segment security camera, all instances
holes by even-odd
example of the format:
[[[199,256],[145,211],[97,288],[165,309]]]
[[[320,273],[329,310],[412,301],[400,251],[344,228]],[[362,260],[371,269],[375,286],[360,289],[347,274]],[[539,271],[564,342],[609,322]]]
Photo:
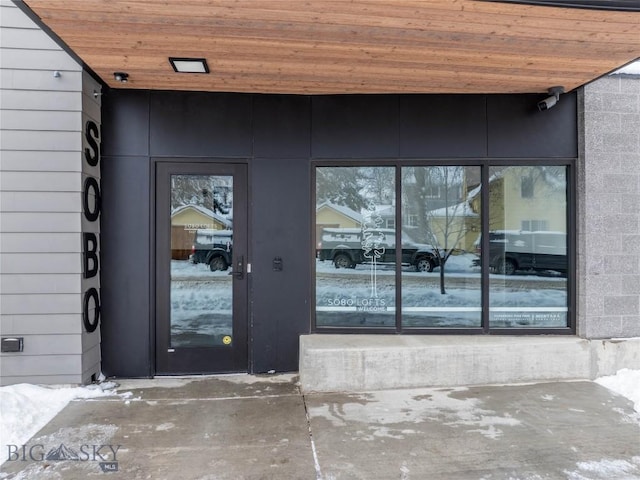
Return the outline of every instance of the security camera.
[[[114,72],[114,79],[119,82],[123,83],[127,83],[128,82],[129,74],[125,72]]]
[[[543,100],[539,102],[538,102],[537,106],[539,110],[540,111],[544,111],[548,109],[553,107],[558,101],[558,97],[557,99],[556,96],[549,96]]]
[[[552,87],[547,90],[550,96],[541,101],[537,103],[537,107],[539,111],[544,111],[550,109],[558,103],[560,96],[560,94],[564,93],[564,87],[560,86]]]

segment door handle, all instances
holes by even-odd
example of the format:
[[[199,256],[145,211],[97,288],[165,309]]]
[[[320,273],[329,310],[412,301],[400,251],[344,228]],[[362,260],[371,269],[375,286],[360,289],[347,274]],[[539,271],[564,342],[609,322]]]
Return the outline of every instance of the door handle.
[[[242,279],[244,276],[244,256],[240,256],[238,257],[237,257],[236,261],[233,267],[232,275],[237,279]]]

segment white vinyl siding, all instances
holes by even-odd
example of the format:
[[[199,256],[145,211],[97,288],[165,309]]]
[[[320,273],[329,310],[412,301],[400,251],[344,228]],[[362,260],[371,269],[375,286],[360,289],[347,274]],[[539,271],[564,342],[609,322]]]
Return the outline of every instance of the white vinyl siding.
[[[99,166],[87,172],[84,166],[83,141],[85,123],[90,118],[100,127],[100,98],[92,93],[101,89],[93,79],[82,71],[82,67],[17,7],[9,0],[0,0],[0,327],[3,336],[24,336],[24,351],[20,353],[1,353],[0,385],[22,382],[43,383],[85,383],[100,370],[99,332],[85,333],[82,320],[83,296],[88,284],[99,289],[99,277],[85,281],[82,275],[82,233],[85,223],[82,207],[83,180],[89,174],[99,179]],[[99,222],[93,222],[85,231],[99,231]]]
[[[41,152],[31,151],[2,151],[2,168],[8,173],[17,171],[38,173],[44,170],[48,171],[49,175],[59,172],[81,172],[82,165],[75,156],[68,155],[67,152],[48,152],[43,156]],[[3,183],[4,175],[0,180],[0,185]]]
[[[54,253],[43,251],[36,253],[22,253],[18,254],[4,253],[0,254],[0,268],[2,272],[2,285],[11,281],[11,275],[20,274],[29,274],[33,275],[48,274],[80,274],[82,270],[81,258],[79,252],[71,253]],[[80,243],[78,240],[78,249],[80,249]]]
[[[53,314],[50,313],[42,315],[34,314],[29,315],[25,314],[19,315],[13,315],[5,314],[0,317],[0,330],[3,335],[46,335],[77,334],[77,314]],[[79,280],[79,276],[75,275]]]
[[[29,232],[37,233],[64,232],[76,232],[80,233],[81,219],[77,213],[45,212],[3,212],[0,222],[0,231],[20,233]],[[43,235],[42,250],[36,253],[46,252],[48,247],[44,236]]]
[[[22,274],[15,274],[10,276],[7,281],[0,284],[3,294],[7,295],[16,294],[33,294],[37,293],[44,294],[74,294],[80,290],[81,286],[81,277],[77,274],[64,274],[57,273],[53,274],[42,274],[38,275]]]
[[[14,191],[12,192],[0,192],[0,203],[4,212],[81,212],[82,208],[82,195],[78,192],[18,192]]]
[[[42,247],[40,238],[29,233],[3,233],[2,238],[2,252],[5,254],[15,253],[19,254],[37,251]],[[62,233],[47,233],[48,252],[55,253],[76,253],[80,247],[80,240],[77,234],[64,232]]]
[[[2,130],[43,131],[65,131],[76,132],[82,129],[79,116],[76,112],[35,111],[24,110],[14,110],[10,111],[3,111],[1,117]]]

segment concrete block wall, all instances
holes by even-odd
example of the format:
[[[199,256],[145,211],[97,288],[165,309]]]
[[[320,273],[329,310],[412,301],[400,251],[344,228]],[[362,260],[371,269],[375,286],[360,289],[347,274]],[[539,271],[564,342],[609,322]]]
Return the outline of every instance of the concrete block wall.
[[[640,75],[610,75],[583,87],[580,124],[581,146],[578,181],[578,334],[587,338],[640,337]]]
[[[99,225],[87,226],[83,214],[83,182],[87,175],[99,176],[99,168],[87,169],[83,157],[85,123],[90,118],[100,126],[100,97],[92,94],[101,87],[76,62],[9,0],[0,0],[0,336],[5,337],[24,337],[24,352],[0,354],[0,385],[24,382],[39,383],[86,383],[100,370],[99,332],[86,333],[82,321],[83,296],[88,282],[83,278],[82,232],[89,228],[99,229]]]

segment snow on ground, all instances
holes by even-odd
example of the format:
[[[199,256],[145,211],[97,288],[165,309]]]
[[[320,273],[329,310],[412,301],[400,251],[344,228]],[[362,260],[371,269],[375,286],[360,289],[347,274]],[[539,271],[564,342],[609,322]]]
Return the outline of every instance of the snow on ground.
[[[159,377],[148,379],[118,379],[120,385],[119,390],[133,390],[153,388],[179,388],[191,383],[205,381],[212,377],[222,380],[238,384],[252,385],[259,383],[267,383],[271,384],[278,383],[293,383],[297,378],[298,374],[285,374],[269,375],[265,374],[253,375],[244,373],[240,374],[232,373],[234,374],[196,375],[175,376],[165,377]]]
[[[81,387],[60,385],[48,386],[41,386],[23,383],[0,388],[0,445],[23,445],[60,412],[72,400],[89,399],[116,395],[122,398],[130,398],[132,394],[127,388],[150,388],[154,387],[171,388],[179,388],[190,382],[205,380],[206,376],[197,377],[169,378],[127,381],[123,380],[118,390],[124,393],[116,393],[115,389],[118,385],[113,382],[105,382]],[[257,376],[246,375],[224,375],[219,377],[235,383],[253,384],[258,382],[279,383],[289,383],[295,380],[296,375]]]
[[[570,471],[564,470],[567,480],[638,480],[637,474],[640,469],[640,456],[633,456],[630,461],[618,459],[603,459],[598,461],[580,462],[576,464],[578,470]]]
[[[83,387],[72,387],[58,386],[46,387],[29,384],[22,384],[0,387],[0,436],[2,440],[2,445],[23,445],[45,425],[52,419],[71,401],[77,399],[86,399],[114,395],[107,390],[116,386],[111,382],[106,382],[99,385],[91,385]]]
[[[616,375],[601,377],[594,381],[599,384],[631,400],[634,404],[634,408],[636,412],[640,413],[640,370],[622,369],[618,371]]]

